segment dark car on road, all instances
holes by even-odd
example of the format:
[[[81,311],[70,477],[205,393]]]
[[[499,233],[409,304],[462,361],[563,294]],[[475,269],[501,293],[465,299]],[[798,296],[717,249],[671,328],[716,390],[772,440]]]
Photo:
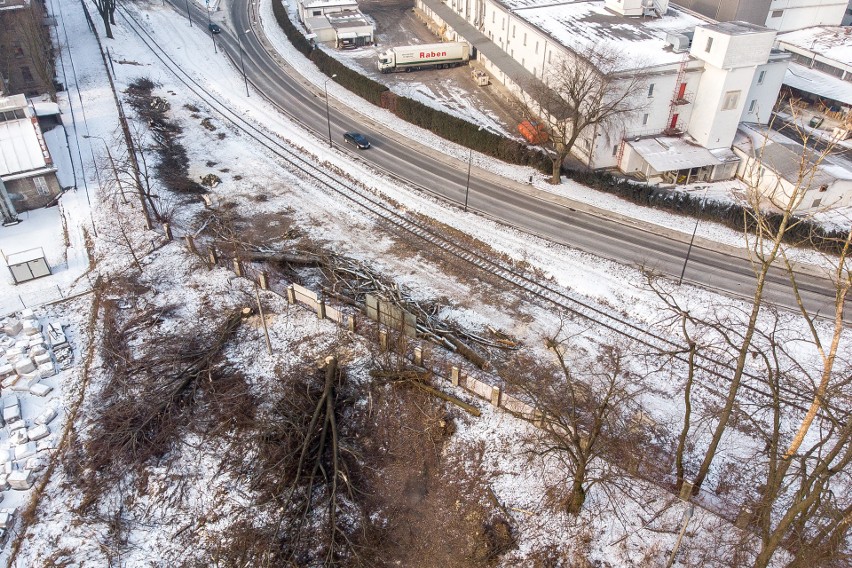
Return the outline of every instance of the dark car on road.
[[[344,135],[344,141],[355,146],[359,149],[366,149],[370,148],[370,143],[365,136],[359,133],[355,132],[346,132]]]
[[[213,34],[217,34],[221,33],[221,29],[217,24],[213,23],[209,23],[208,26],[209,31]]]

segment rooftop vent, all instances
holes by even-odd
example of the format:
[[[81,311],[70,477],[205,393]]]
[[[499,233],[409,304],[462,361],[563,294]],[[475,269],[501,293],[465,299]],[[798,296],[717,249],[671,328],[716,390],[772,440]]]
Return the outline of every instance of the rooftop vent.
[[[672,46],[673,51],[677,53],[685,52],[689,50],[691,42],[691,38],[687,34],[681,33],[669,33],[666,37],[666,43]]]
[[[605,7],[613,12],[626,17],[661,17],[665,15],[668,9],[669,0],[605,0]]]

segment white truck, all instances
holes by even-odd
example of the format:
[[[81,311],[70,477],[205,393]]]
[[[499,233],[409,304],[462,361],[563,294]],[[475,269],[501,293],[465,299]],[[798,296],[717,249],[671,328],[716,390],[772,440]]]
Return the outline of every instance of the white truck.
[[[468,43],[460,42],[447,42],[443,43],[394,47],[387,49],[379,54],[377,63],[379,71],[383,73],[420,70],[425,69],[454,67],[468,63],[470,56],[470,47]]]

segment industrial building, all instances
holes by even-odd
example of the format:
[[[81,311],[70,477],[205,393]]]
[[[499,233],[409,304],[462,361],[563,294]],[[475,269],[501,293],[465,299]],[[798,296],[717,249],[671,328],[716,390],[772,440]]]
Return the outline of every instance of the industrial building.
[[[416,0],[417,7],[439,29],[443,40],[469,41],[482,67],[519,97],[531,80],[546,81],[556,59],[583,52],[584,47],[593,44],[606,45],[622,54],[620,71],[639,72],[644,78],[639,109],[605,128],[587,129],[575,145],[574,154],[590,167],[616,169],[647,181],[685,182],[729,179],[735,175],[739,160],[731,148],[741,122],[767,125],[791,56],[774,49],[776,30],[745,22],[716,22],[670,5],[667,0],[609,0],[556,2],[545,0]]]

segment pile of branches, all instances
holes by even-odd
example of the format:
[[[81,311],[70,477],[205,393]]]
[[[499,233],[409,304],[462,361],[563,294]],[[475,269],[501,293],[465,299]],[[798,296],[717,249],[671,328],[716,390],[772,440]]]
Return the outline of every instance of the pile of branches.
[[[182,131],[181,126],[167,117],[171,107],[166,99],[153,95],[153,91],[158,85],[148,78],[139,78],[129,85],[125,92],[127,100],[138,116],[148,124],[159,160],[155,166],[156,176],[167,188],[178,193],[200,194],[207,193],[207,189],[189,177],[189,158],[186,150],[180,142]]]
[[[246,458],[240,467],[248,472],[253,491],[261,497],[257,505],[272,504],[278,516],[277,526],[270,529],[271,536],[277,544],[273,562],[278,565],[311,566],[357,565],[357,546],[353,539],[362,517],[357,501],[358,494],[354,487],[360,455],[354,442],[354,435],[345,422],[355,398],[349,396],[344,373],[339,367],[336,358],[328,357],[323,368],[314,372],[288,378],[282,385],[284,390],[262,425],[257,428],[252,450],[253,458]]]
[[[457,324],[437,317],[444,306],[435,302],[422,302],[410,297],[397,285],[374,271],[363,262],[334,253],[298,250],[290,252],[247,252],[249,260],[275,262],[291,269],[291,273],[298,274],[295,267],[313,267],[320,271],[324,279],[323,293],[364,312],[367,294],[375,296],[415,316],[417,320],[417,331],[419,336],[460,354],[481,368],[487,367],[487,360],[473,346],[485,349],[519,349],[519,344],[513,338],[497,329],[488,328],[493,337],[487,338],[464,329]]]
[[[80,461],[80,471],[95,474],[80,476],[89,480],[85,502],[92,503],[103,488],[132,469],[137,469],[167,453],[178,438],[180,427],[188,424],[200,389],[234,378],[232,373],[219,363],[221,353],[240,325],[245,315],[241,309],[235,309],[226,315],[211,333],[206,327],[190,326],[178,333],[164,334],[158,329],[160,323],[174,314],[175,306],[144,310],[121,322],[122,311],[114,303],[105,310],[103,357],[104,370],[108,378],[100,397],[100,406],[94,411]],[[231,384],[225,388],[229,392],[234,390]]]

